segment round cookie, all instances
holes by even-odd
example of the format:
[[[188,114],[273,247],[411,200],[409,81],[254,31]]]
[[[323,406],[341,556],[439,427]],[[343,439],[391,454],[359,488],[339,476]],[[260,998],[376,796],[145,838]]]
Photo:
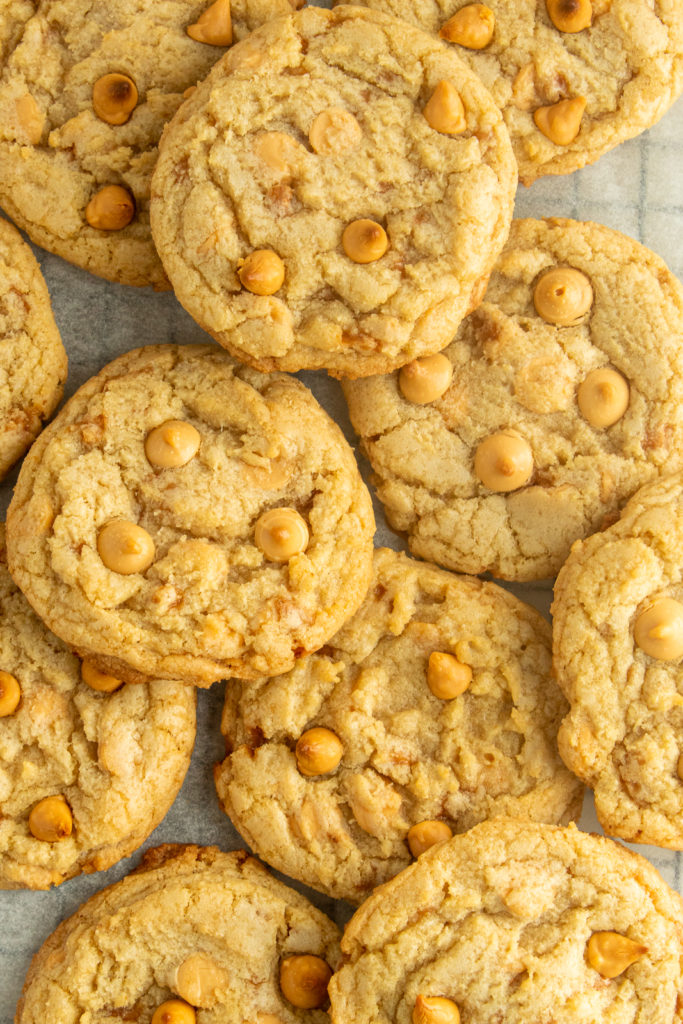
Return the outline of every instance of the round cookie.
[[[224,853],[215,848],[171,845],[148,850],[139,870],[90,898],[48,938],[31,963],[15,1018],[16,1024],[30,1024],[47,1019],[64,1024],[84,1019],[95,1021],[135,1020],[141,1024],[194,1021],[193,1006],[204,1024],[241,1020],[268,1024],[325,1023],[326,983],[339,958],[337,926],[299,894],[271,876],[262,865],[242,851]],[[293,1003],[289,997],[304,1001],[308,995],[307,1008]],[[315,983],[306,990],[307,979]],[[175,1009],[164,1007],[170,1000]]]
[[[592,223],[555,219],[515,221],[482,303],[441,356],[403,368],[402,373],[344,384],[352,421],[375,472],[379,495],[392,528],[406,532],[413,553],[459,571],[477,573],[487,570],[504,579],[529,580],[556,575],[574,542],[613,520],[624,503],[643,483],[683,465],[683,290],[659,257],[626,236]]]
[[[555,585],[553,637],[554,663],[559,683],[572,706],[559,732],[560,751],[569,768],[594,789],[597,815],[606,832],[633,841],[683,850],[683,557],[683,476],[679,473],[648,484],[632,497],[616,524],[575,545]]]
[[[327,367],[333,375],[355,377],[388,370],[420,354],[442,348],[463,317],[478,304],[509,227],[517,178],[515,163],[500,113],[476,76],[440,41],[376,12],[350,6],[331,11],[312,7],[261,28],[222,59],[165,131],[153,183],[151,215],[155,242],[178,298],[195,320],[235,356],[264,371]]]
[[[550,627],[537,612],[494,584],[457,576],[384,548],[375,553],[375,571],[366,602],[325,648],[299,664],[290,674],[246,685],[228,684],[222,725],[229,757],[214,770],[220,803],[254,851],[279,870],[333,896],[361,903],[372,888],[407,866],[419,848],[494,815],[506,814],[535,820],[565,823],[580,815],[583,787],[560,763],[555,736],[566,706],[551,677]]]
[[[40,431],[44,420],[50,416],[61,398],[67,371],[67,358],[52,311],[49,294],[39,266],[32,253],[19,234],[8,222],[0,218],[0,480],[26,450]]]
[[[621,0],[507,0],[487,0],[486,5],[453,0],[362,0],[363,5],[399,17],[449,41],[454,50],[482,79],[501,109],[513,143],[521,181],[526,185],[546,174],[567,174],[593,162],[616,145],[641,133],[659,120],[683,90],[683,5],[681,1]]]
[[[589,1024],[609,1020],[613,1024],[672,1024],[681,1021],[683,913],[681,899],[646,860],[606,838],[577,831],[511,819],[494,819],[424,854],[418,862],[372,894],[348,923],[341,945],[346,960],[330,984],[332,1024],[403,1024],[441,1021],[450,1024],[529,1024]]]
[[[99,678],[88,663],[82,663],[42,624],[12,581],[5,564],[4,525],[0,529],[0,889],[46,888],[82,872],[104,870],[136,849],[163,818],[180,788],[190,761],[195,734],[195,690],[182,684],[158,680],[141,687],[122,686],[115,679]]]
[[[300,657],[324,644],[361,603],[370,578],[374,524],[370,498],[344,436],[301,383],[285,374],[267,376],[240,366],[217,347],[161,345],[139,349],[119,357],[81,387],[39,439],[24,462],[8,514],[9,565],[15,579],[43,620],[81,655],[90,657],[100,669],[131,682],[162,676],[204,686],[232,674],[245,678],[288,671]]]
[[[150,182],[163,126],[183,102],[184,92],[202,78],[225,49],[226,30],[232,25],[232,37],[240,39],[268,19],[291,11],[290,0],[171,0],[163,3],[141,3],[136,0],[97,0],[84,4],[76,0],[10,0],[3,5],[0,20],[0,204],[34,242],[97,275],[127,284],[169,287],[151,238],[149,223]]]

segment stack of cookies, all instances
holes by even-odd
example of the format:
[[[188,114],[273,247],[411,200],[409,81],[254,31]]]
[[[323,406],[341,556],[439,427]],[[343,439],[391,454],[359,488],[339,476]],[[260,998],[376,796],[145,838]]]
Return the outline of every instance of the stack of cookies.
[[[683,88],[683,6],[638,0],[491,0],[490,4],[390,0],[298,10],[291,0],[176,0],[169,4],[17,0],[0,13],[0,204],[35,243],[112,282],[170,288],[197,326],[171,337],[128,338],[120,354],[79,387],[44,430],[62,395],[67,360],[38,264],[16,230],[0,221],[0,329],[3,341],[4,474],[26,451],[0,540],[0,889],[43,889],[111,866],[143,845],[179,792],[193,752],[197,693],[227,679],[221,722],[226,751],[213,768],[218,801],[242,839],[270,866],[326,896],[325,910],[339,921],[343,899],[358,907],[343,936],[323,912],[245,853],[176,841],[147,850],[135,872],[90,897],[35,953],[16,1012],[16,1022],[182,1024],[280,1024],[373,1021],[420,1024],[676,1022],[683,1006],[683,904],[649,863],[613,841],[577,830],[586,783],[609,835],[683,850],[683,289],[658,256],[619,232],[579,219],[512,219],[517,182],[573,172],[659,120]],[[411,553],[376,546],[372,497],[340,424],[346,415],[326,378],[310,377],[326,408],[294,374],[308,369],[338,377],[381,515]],[[522,600],[525,585],[556,577],[552,624]],[[204,778],[200,805],[214,799]]]

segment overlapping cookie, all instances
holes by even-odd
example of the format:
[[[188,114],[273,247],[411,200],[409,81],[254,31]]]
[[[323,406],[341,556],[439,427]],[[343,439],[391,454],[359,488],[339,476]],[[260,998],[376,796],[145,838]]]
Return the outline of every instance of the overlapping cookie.
[[[361,0],[364,5],[399,17],[445,39],[481,78],[501,108],[512,139],[521,179],[527,185],[543,174],[567,174],[594,161],[616,145],[641,133],[661,118],[683,89],[683,5],[680,0],[663,3],[646,0],[489,0],[486,4],[447,0]]]
[[[554,219],[515,221],[481,306],[469,317],[445,352],[410,363],[398,373],[343,384],[352,421],[371,462],[390,526],[406,533],[413,553],[459,571],[478,573],[486,570],[506,579],[527,580],[556,575],[574,542],[614,519],[626,500],[644,483],[683,465],[683,290],[657,255],[622,234],[589,222]]]
[[[47,888],[81,872],[104,870],[137,848],[164,816],[180,788],[190,761],[195,733],[195,690],[177,682],[155,681],[144,687],[123,686],[121,681],[99,673],[88,661],[82,663],[40,622],[11,580],[5,564],[4,528],[0,526],[0,888]]]
[[[160,345],[125,353],[80,388],[33,447],[23,465],[7,518],[10,571],[40,616],[63,639],[102,671],[134,683],[152,677],[180,679],[203,687],[230,674],[245,678],[290,670],[297,660],[326,642],[362,601],[370,578],[374,524],[370,498],[344,436],[301,383],[283,374],[267,376],[240,366],[217,347]]]
[[[334,375],[355,377],[388,370],[414,357],[444,347],[464,315],[477,305],[508,230],[517,180],[515,163],[500,112],[476,76],[440,41],[382,14],[353,6],[328,11],[312,7],[261,28],[226,54],[166,129],[153,182],[151,215],[155,242],[179,300],[198,323],[235,356],[262,370],[327,367]]]
[[[46,285],[37,262],[17,231],[6,220],[0,219],[0,479],[29,446],[60,400],[67,371],[67,358],[53,314]]]
[[[97,0],[84,4],[76,0],[9,0],[0,10],[0,205],[37,244],[105,278],[129,284],[169,287],[152,242],[149,226],[150,181],[163,124],[178,110],[185,92],[203,77],[233,39],[240,39],[268,19],[291,11],[289,0],[178,0],[164,3],[140,3],[135,0]]]
[[[561,765],[555,735],[566,706],[550,674],[550,627],[537,612],[494,584],[454,575],[384,548],[376,551],[374,577],[365,603],[324,649],[279,678],[228,686],[222,725],[229,754],[214,773],[220,801],[237,828],[258,854],[282,871],[336,897],[360,903],[374,886],[393,876],[429,846],[494,815],[507,814],[564,824],[579,815],[584,787]]]
[[[339,959],[337,926],[299,894],[277,880],[243,851],[224,853],[215,848],[170,845],[147,851],[139,870],[92,897],[48,938],[32,961],[15,1018],[17,1024],[31,1024],[46,1020],[64,1022],[86,1018],[99,1021],[133,1020],[163,1024],[187,1024],[242,1020],[262,1024],[295,1024],[302,1021],[321,1024],[327,1021],[327,983]]]
[[[332,1024],[460,1024],[530,1024],[595,1024],[598,1020],[620,1024],[674,1024],[680,1020],[683,985],[682,969],[683,903],[646,860],[606,838],[568,829],[509,819],[493,819],[426,853],[418,862],[372,894],[347,925],[341,945],[346,960],[330,984]]]
[[[569,767],[594,789],[597,815],[606,832],[630,840],[683,850],[683,476],[679,473],[647,485],[632,497],[616,524],[575,545],[555,584],[553,643],[556,677],[572,707],[559,732],[560,752]]]

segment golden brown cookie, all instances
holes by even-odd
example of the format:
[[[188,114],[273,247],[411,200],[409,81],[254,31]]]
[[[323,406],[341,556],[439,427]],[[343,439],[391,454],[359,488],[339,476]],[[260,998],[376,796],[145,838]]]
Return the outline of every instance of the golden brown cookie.
[[[462,317],[479,303],[489,272],[508,231],[517,178],[514,160],[500,113],[475,75],[443,43],[386,16],[356,7],[339,8],[334,12],[312,7],[263,27],[225,56],[165,131],[153,183],[152,224],[156,244],[178,298],[195,320],[236,356],[264,371],[327,367],[333,375],[356,377],[386,370],[444,346]]]

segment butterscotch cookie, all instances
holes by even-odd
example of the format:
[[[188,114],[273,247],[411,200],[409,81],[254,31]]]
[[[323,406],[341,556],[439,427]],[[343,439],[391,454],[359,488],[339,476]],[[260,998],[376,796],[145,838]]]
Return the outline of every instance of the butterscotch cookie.
[[[371,462],[390,526],[407,533],[410,547],[417,555],[459,571],[477,573],[487,570],[502,578],[528,580],[556,575],[572,544],[615,518],[624,503],[643,483],[683,465],[683,290],[658,256],[624,235],[589,222],[516,220],[482,302],[442,354],[412,362],[399,373],[344,384],[352,421]]]
[[[327,983],[339,959],[338,928],[297,892],[272,877],[258,862],[243,851],[222,854],[217,848],[169,845],[148,851],[139,870],[91,898],[49,937],[33,959],[15,1017],[16,1024],[30,1024],[47,1019],[59,1024],[85,1018],[97,1021],[137,1020],[141,1024],[191,1024],[197,1019],[206,1022],[245,1020],[265,1024],[327,1021]]]
[[[567,706],[551,677],[549,625],[538,613],[496,585],[453,575],[385,548],[376,551],[374,577],[364,604],[328,645],[284,676],[245,685],[229,684],[222,723],[229,755],[214,775],[221,804],[252,848],[271,865],[333,896],[361,902],[373,887],[393,876],[430,845],[496,814],[565,823],[580,814],[583,788],[562,766],[556,747],[556,732]]]
[[[48,291],[38,263],[18,232],[6,220],[0,219],[0,479],[29,446],[60,400],[67,371],[67,358],[52,311]]]
[[[477,305],[510,223],[517,171],[500,113],[475,75],[441,42],[381,14],[353,6],[327,11],[312,7],[260,29],[225,56],[165,131],[153,183],[152,226],[157,247],[177,295],[190,314],[224,347],[261,370],[327,367],[332,374],[355,377],[384,371],[445,345],[461,318]]]
[[[370,578],[374,521],[369,495],[342,432],[299,381],[281,374],[267,376],[240,366],[217,347],[161,345],[139,349],[119,357],[78,390],[34,446],[23,465],[8,516],[9,569],[41,618],[82,656],[90,658],[101,670],[131,682],[152,676],[177,679],[203,686],[231,674],[245,678],[288,671],[300,657],[324,644],[361,603]]]
[[[426,853],[418,862],[372,894],[347,925],[341,945],[346,960],[330,984],[332,1024],[409,1024],[477,1024],[545,1022],[556,1024],[590,1024],[608,1020],[617,1024],[672,1024],[681,1020],[683,929],[683,903],[646,860],[606,838],[577,831],[511,819],[494,819]]]
[[[180,683],[156,681],[145,687],[124,686],[121,681],[97,672],[88,661],[82,663],[42,624],[12,581],[5,564],[4,526],[0,524],[0,888],[47,888],[81,872],[104,870],[136,849],[163,818],[179,790],[190,761],[195,732],[195,690]]]
[[[555,584],[553,644],[557,679],[572,706],[559,734],[560,751],[567,765],[594,789],[597,815],[606,831],[625,839],[683,850],[683,476],[679,473],[647,485],[632,496],[617,524],[575,545]]]
[[[289,0],[176,0],[164,3],[141,3],[134,0],[7,0],[0,14],[0,204],[35,243],[102,277],[129,284],[168,288],[168,283],[153,245],[149,227],[150,181],[163,125],[182,104],[184,92],[204,76],[232,39],[240,39],[268,19],[292,10]]]
[[[641,133],[659,120],[683,89],[683,4],[678,0],[665,3],[636,0],[490,0],[485,4],[447,0],[362,0],[363,5],[402,18],[445,40],[481,78],[500,107],[511,136],[522,182],[528,185],[541,175],[569,173],[593,162],[616,145]]]

